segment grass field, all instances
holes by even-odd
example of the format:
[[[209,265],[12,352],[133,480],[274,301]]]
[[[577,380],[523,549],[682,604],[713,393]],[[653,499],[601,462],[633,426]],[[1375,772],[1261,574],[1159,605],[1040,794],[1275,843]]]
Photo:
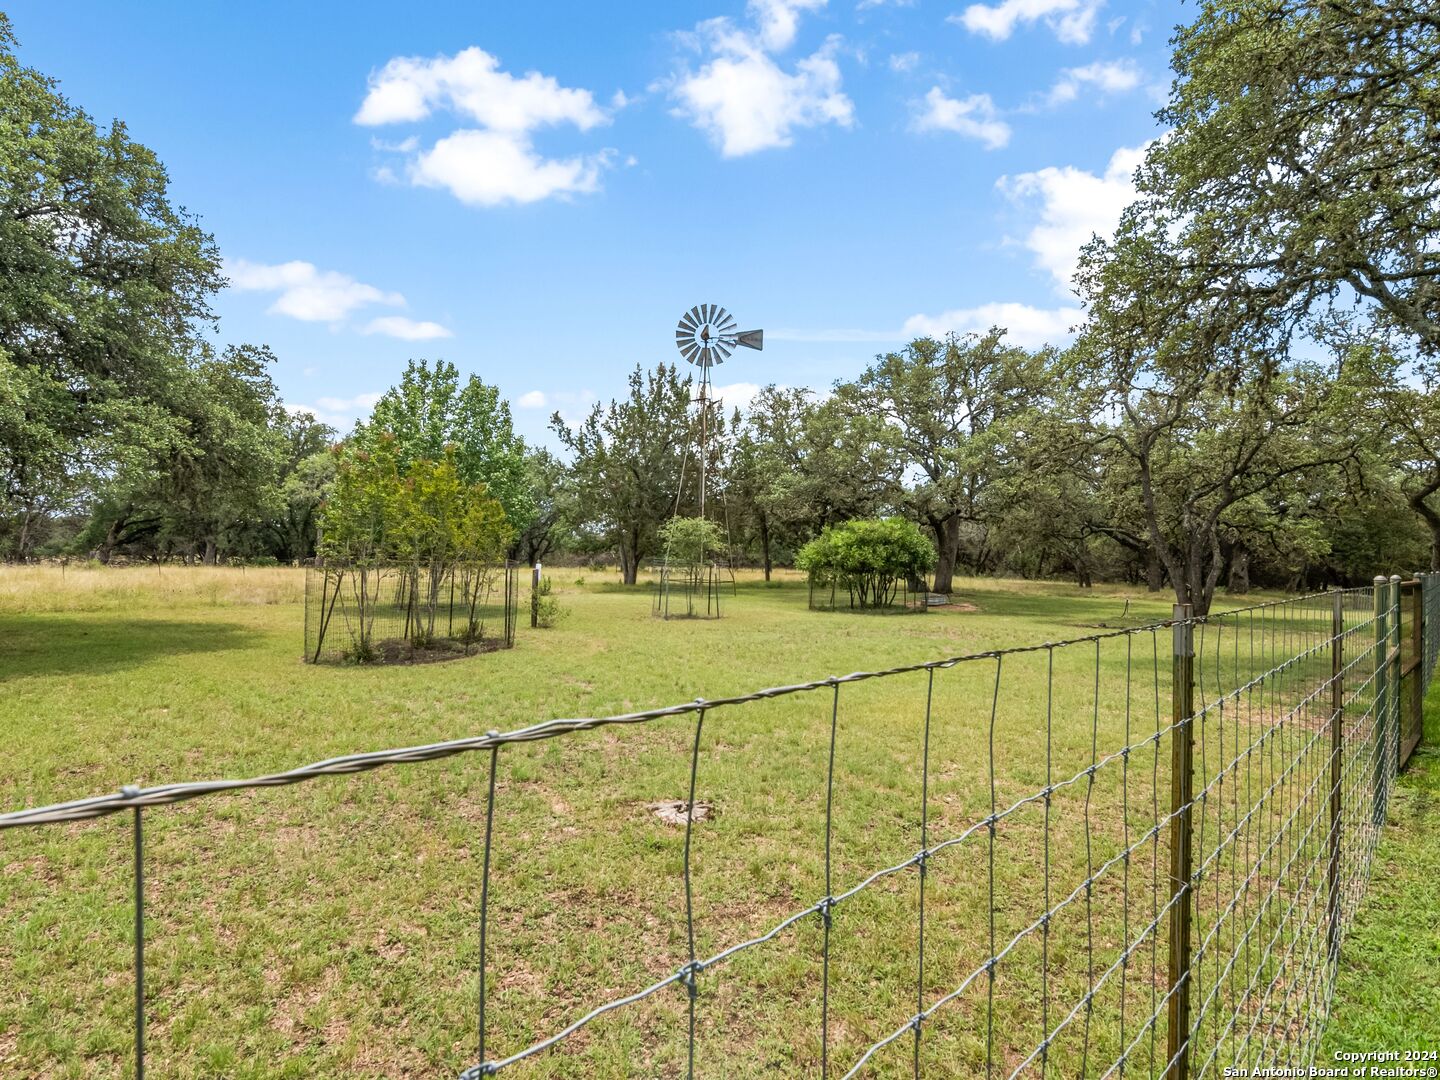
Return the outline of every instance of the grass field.
[[[1169,616],[1168,602],[1136,590],[990,581],[962,582],[963,608],[910,617],[809,613],[802,582],[744,580],[720,622],[654,621],[647,596],[590,570],[555,574],[569,617],[555,630],[521,630],[516,649],[449,663],[375,668],[314,667],[300,663],[302,572],[287,569],[0,569],[0,765],[0,808],[10,809],[160,782],[260,774],[331,756],[513,729],[550,717],[608,714],[1001,647],[1083,636],[1126,615],[1126,625]],[[474,1063],[479,885],[488,756],[462,757],[187,803],[146,813],[149,1049],[156,1077],[448,1076]],[[510,747],[500,753],[490,927],[490,1056],[516,1051],[598,1005],[673,972],[686,958],[680,830],[655,818],[646,803],[686,797],[693,717]],[[130,1075],[130,827],[124,815],[96,822],[0,832],[0,1074],[69,1077]],[[719,813],[694,831],[696,945],[702,957],[762,932],[824,895],[823,828],[832,695],[824,691],[714,712],[704,723],[697,794]],[[931,841],[961,832],[999,806],[1063,777],[1154,729],[1150,703],[1126,709],[1125,672],[1150,662],[1150,635],[1007,660],[994,721],[997,773],[988,776],[993,662],[940,671],[933,684],[928,815]],[[971,1075],[988,1055],[1013,1069],[1090,985],[1097,952],[1109,956],[1153,911],[1150,889],[1124,889],[1116,873],[1054,926],[1044,958],[1030,938],[996,971],[994,1015],[983,979],[926,1025],[920,1060],[937,1075]],[[923,673],[844,687],[835,754],[833,868],[836,892],[919,848],[921,741],[929,684]],[[815,1074],[820,1056],[820,922],[812,919],[700,976],[697,1075]],[[916,874],[891,877],[836,912],[832,934],[829,1046],[834,1076],[915,1011]],[[1055,798],[1049,857],[1058,897],[1151,824],[1164,772],[1150,749]],[[519,1076],[643,1077],[684,1075],[686,995],[674,988],[599,1020],[557,1050],[516,1068]],[[984,835],[931,864],[927,898],[927,996],[933,1001],[991,953]],[[1115,1057],[1155,998],[1149,959],[1125,987],[1107,994],[1049,1050],[1054,1075],[1077,1075]],[[995,866],[996,938],[1006,940],[1040,912],[1038,873],[1045,865],[1037,805],[1005,823]],[[912,1043],[905,1038],[874,1059],[870,1076],[909,1075]]]

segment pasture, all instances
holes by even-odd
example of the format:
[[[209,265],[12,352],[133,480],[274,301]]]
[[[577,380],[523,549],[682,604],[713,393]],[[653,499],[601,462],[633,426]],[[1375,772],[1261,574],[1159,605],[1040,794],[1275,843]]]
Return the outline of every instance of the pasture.
[[[808,612],[803,580],[743,578],[719,622],[654,620],[648,595],[591,570],[552,572],[567,618],[554,630],[522,627],[514,650],[440,664],[353,668],[301,663],[301,570],[149,568],[0,570],[0,807],[6,810],[167,781],[256,775],[338,755],[511,730],[551,717],[601,716],[961,654],[1092,635],[1102,626],[1130,626],[1168,617],[1168,596],[1131,589],[987,580],[962,582],[951,610],[888,616]],[[146,813],[148,1048],[154,1076],[446,1076],[475,1064],[479,886],[489,755],[470,755],[186,803]],[[717,815],[693,828],[696,948],[703,957],[755,936],[823,896],[827,753],[835,715],[832,861],[836,893],[920,848],[922,733],[931,701],[927,821],[932,843],[1146,735],[1168,714],[1168,636],[1148,633],[1007,659],[998,695],[993,661],[845,686],[838,711],[828,689],[711,712],[698,755],[697,794]],[[517,1051],[598,1005],[662,978],[686,961],[681,830],[655,817],[646,804],[686,797],[695,720],[684,716],[507,747],[499,754],[490,907],[488,1039],[492,1057]],[[6,1074],[63,1077],[130,1075],[130,830],[126,814],[93,822],[0,832],[0,1061]],[[1006,820],[990,861],[983,832],[929,865],[926,998],[944,995],[1039,912],[1042,871],[1056,877],[1054,900],[1153,826],[1168,791],[1168,751],[1154,744],[1057,797],[1042,835],[1038,804]],[[918,1055],[938,1075],[973,1075],[991,1059],[1008,1075],[1073,1005],[1156,908],[1148,869],[1169,857],[1160,840],[1143,850],[1144,888],[1110,873],[1048,933],[1043,958],[1032,934],[996,970],[927,1021]],[[815,1075],[820,1054],[820,920],[810,917],[698,978],[696,1075]],[[831,947],[828,1057],[835,1076],[916,1011],[917,875],[892,875],[835,911]],[[516,1076],[650,1077],[684,1075],[686,997],[676,986],[597,1020],[559,1047],[514,1068]],[[1058,1076],[1114,1060],[1155,1003],[1155,959],[1141,950],[1126,982],[1105,991],[1047,1052]],[[910,1075],[909,1038],[876,1055],[865,1075]],[[1156,1064],[1148,1049],[1134,1051],[1137,1074]]]

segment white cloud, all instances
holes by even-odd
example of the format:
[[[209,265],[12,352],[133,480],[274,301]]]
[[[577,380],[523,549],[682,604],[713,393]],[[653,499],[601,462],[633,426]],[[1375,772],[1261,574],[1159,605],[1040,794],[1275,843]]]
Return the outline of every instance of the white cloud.
[[[1095,235],[1111,236],[1124,209],[1134,198],[1133,174],[1144,158],[1146,147],[1116,149],[1102,176],[1071,166],[1051,167],[998,180],[996,185],[1016,203],[1037,207],[1037,221],[1024,237],[1024,245],[1034,254],[1036,264],[1050,274],[1058,286],[1067,290],[1073,278],[1082,247]]]
[[[1007,330],[1006,341],[1029,348],[1058,342],[1070,336],[1070,328],[1081,323],[1083,312],[1078,308],[1044,309],[1013,302],[994,302],[972,308],[949,310],[936,315],[917,314],[906,320],[903,330],[906,338],[926,335],[939,338],[948,333],[983,333],[996,325]]]
[[[501,70],[496,57],[472,45],[453,56],[396,57],[370,76],[368,92],[353,120],[367,126],[419,121],[442,109],[461,115],[480,126],[460,128],[423,149],[415,137],[382,148],[407,155],[406,176],[413,185],[446,188],[463,202],[484,206],[532,202],[551,197],[594,191],[614,152],[606,151],[563,159],[544,158],[534,147],[531,133],[542,128],[568,124],[583,132],[611,121],[589,90],[561,86],[555,78],[532,71],[520,78]],[[622,108],[631,101],[620,91],[611,100],[612,108]],[[396,176],[388,166],[376,171],[380,178]]]
[[[907,73],[915,69],[921,58],[919,52],[911,51],[906,53],[892,54],[888,59],[888,64],[891,70],[897,73]]]
[[[748,0],[747,9],[757,23],[759,39],[762,45],[770,51],[781,51],[793,44],[798,30],[800,12],[819,10],[826,5],[827,0]]]
[[[996,5],[972,4],[959,14],[950,16],[947,21],[959,24],[972,32],[1000,41],[1008,39],[1018,24],[1043,20],[1062,43],[1083,44],[1089,41],[1093,33],[1097,13],[1104,0],[1003,0]]]
[[[401,316],[388,316],[372,319],[362,331],[368,335],[378,334],[409,341],[429,340],[452,337],[453,332],[441,324],[431,321],[417,321]]]
[[[544,392],[537,390],[532,390],[520,396],[515,403],[517,407],[523,409],[543,409],[547,407],[548,400]]]
[[[554,78],[530,71],[521,79],[499,69],[499,59],[473,45],[450,57],[396,57],[370,76],[368,94],[354,118],[356,123],[369,126],[422,120],[438,107],[458,112],[493,130],[524,133],[541,126],[568,123],[585,130],[609,121],[605,113],[597,106],[590,90],[562,87]]]
[[[740,30],[724,17],[701,23],[691,38],[711,55],[698,71],[685,70],[669,84],[677,105],[674,112],[707,133],[726,157],[738,157],[765,149],[792,145],[794,129],[833,123],[845,128],[853,124],[853,103],[841,90],[842,79],[836,57],[841,39],[832,35],[818,51],[795,62],[793,71],[782,70],[769,53],[793,41],[796,12],[816,8],[819,4],[768,0],[750,5],[760,27],[755,33]]]
[[[605,152],[562,160],[541,158],[527,139],[504,132],[464,129],[438,140],[433,147],[415,156],[408,170],[411,182],[419,186],[447,188],[460,201],[481,206],[497,206],[508,202],[529,203],[557,195],[592,192],[598,189],[600,172],[608,165],[611,155]]]
[[[1048,102],[1053,105],[1066,103],[1077,98],[1083,85],[1093,87],[1103,95],[1128,92],[1139,86],[1142,80],[1141,72],[1131,60],[1108,62],[1098,61],[1083,67],[1065,69],[1049,93]]]
[[[380,392],[360,394],[349,398],[326,396],[317,398],[314,404],[286,403],[283,408],[291,415],[308,414],[318,421],[342,430],[348,428],[358,419],[368,414],[382,396]]]
[[[321,271],[312,263],[297,260],[275,265],[256,264],[243,259],[225,260],[224,272],[233,288],[242,291],[274,292],[279,294],[268,311],[305,321],[339,322],[359,308],[374,304],[402,306],[406,303],[402,294],[382,290],[335,271]]]
[[[753,399],[762,389],[760,385],[749,382],[738,382],[730,384],[711,387],[713,396],[720,401],[727,416],[733,410],[739,408],[742,412],[747,411]]]
[[[962,100],[948,98],[938,86],[932,88],[925,97],[922,110],[918,111],[912,126],[917,131],[944,130],[980,140],[988,149],[996,149],[1007,145],[1011,132],[1009,125],[999,118],[996,108],[988,94],[974,94]]]

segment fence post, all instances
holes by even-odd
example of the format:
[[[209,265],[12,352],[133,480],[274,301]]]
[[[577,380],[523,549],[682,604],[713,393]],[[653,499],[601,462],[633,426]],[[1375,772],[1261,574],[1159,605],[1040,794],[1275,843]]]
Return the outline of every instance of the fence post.
[[[1173,611],[1172,699],[1173,706],[1170,844],[1171,911],[1169,916],[1166,1080],[1189,1080],[1189,984],[1191,963],[1193,762],[1194,658],[1192,605],[1176,604]]]
[[[1390,596],[1392,611],[1389,627],[1391,636],[1390,651],[1392,662],[1392,673],[1389,685],[1391,689],[1393,720],[1393,777],[1398,777],[1403,745],[1403,697],[1402,628],[1401,577],[1396,573],[1390,577]]]
[[[1413,587],[1411,591],[1411,605],[1412,691],[1410,703],[1411,709],[1409,733],[1414,735],[1417,749],[1423,736],[1424,666],[1424,616],[1423,583],[1417,573],[1413,578]]]
[[[538,561],[533,565],[532,572],[531,619],[531,628],[538,628],[539,594],[541,580],[542,564]]]
[[[1344,633],[1343,592],[1337,588],[1332,591],[1331,761],[1330,778],[1331,787],[1329,804],[1330,824],[1328,881],[1329,887],[1329,922],[1327,942],[1329,960],[1333,964],[1338,962],[1341,924],[1340,880],[1342,810],[1341,790],[1343,769]]]
[[[1389,636],[1387,626],[1389,589],[1387,579],[1382,575],[1377,575],[1373,580],[1375,703],[1375,729],[1373,734],[1375,755],[1374,774],[1374,823],[1377,828],[1384,822],[1386,792],[1389,772],[1386,762],[1387,733],[1386,726],[1390,703],[1388,680],[1389,667],[1387,653]]]

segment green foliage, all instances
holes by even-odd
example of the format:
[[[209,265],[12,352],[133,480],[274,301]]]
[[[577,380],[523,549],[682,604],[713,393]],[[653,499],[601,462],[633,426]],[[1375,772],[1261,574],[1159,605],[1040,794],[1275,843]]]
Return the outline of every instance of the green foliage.
[[[826,528],[819,536],[802,547],[796,561],[799,568],[809,572],[818,584],[843,586],[851,592],[853,607],[883,607],[888,605],[901,582],[920,578],[935,566],[936,556],[933,546],[918,526],[904,518],[892,517],[883,519],[855,520]]]
[[[164,458],[186,443],[197,402],[195,387],[207,381],[200,331],[210,318],[208,299],[221,285],[218,251],[193,218],[169,204],[165,169],[149,149],[131,140],[121,121],[102,129],[58,92],[54,81],[19,63],[9,21],[0,15],[0,330],[0,554],[24,557],[34,548],[37,522],[87,496],[100,480],[142,481],[167,467]]]
[[[993,328],[984,335],[948,335],[941,342],[929,337],[916,339],[903,350],[879,357],[855,382],[839,386],[836,396],[853,417],[882,422],[876,433],[903,472],[914,472],[918,478],[895,499],[934,531],[938,550],[937,589],[947,592],[960,550],[962,525],[986,530],[1003,507],[1007,476],[1015,467],[1015,443],[1027,424],[1051,352],[1036,354],[1005,344],[1003,328]]]
[[[532,598],[533,609],[536,617],[536,625],[542,628],[552,628],[558,625],[569,616],[571,610],[561,604],[558,597],[554,595],[553,584],[550,578],[542,577],[539,587]]]
[[[386,392],[375,406],[369,420],[358,424],[348,441],[358,451],[370,451],[387,433],[394,441],[393,450],[398,470],[405,475],[416,461],[439,461],[450,454],[459,480],[466,485],[484,484],[491,496],[500,502],[514,531],[522,530],[536,518],[535,498],[527,478],[524,441],[515,435],[508,403],[499,397],[498,390],[471,374],[462,386],[457,368],[449,362],[410,361],[398,385]]]
[[[667,560],[672,563],[700,563],[724,548],[724,539],[718,525],[712,520],[694,517],[674,517],[659,530],[659,537],[663,545]]]
[[[694,467],[684,476],[683,463],[688,449],[694,446],[690,410],[690,379],[681,379],[677,367],[661,364],[651,373],[637,366],[628,378],[629,393],[625,399],[594,406],[586,419],[573,428],[557,413],[551,417],[551,430],[571,455],[577,512],[594,543],[618,550],[624,583],[634,584],[640,562],[658,548],[660,528],[672,513],[678,501],[689,505],[696,480]]]

